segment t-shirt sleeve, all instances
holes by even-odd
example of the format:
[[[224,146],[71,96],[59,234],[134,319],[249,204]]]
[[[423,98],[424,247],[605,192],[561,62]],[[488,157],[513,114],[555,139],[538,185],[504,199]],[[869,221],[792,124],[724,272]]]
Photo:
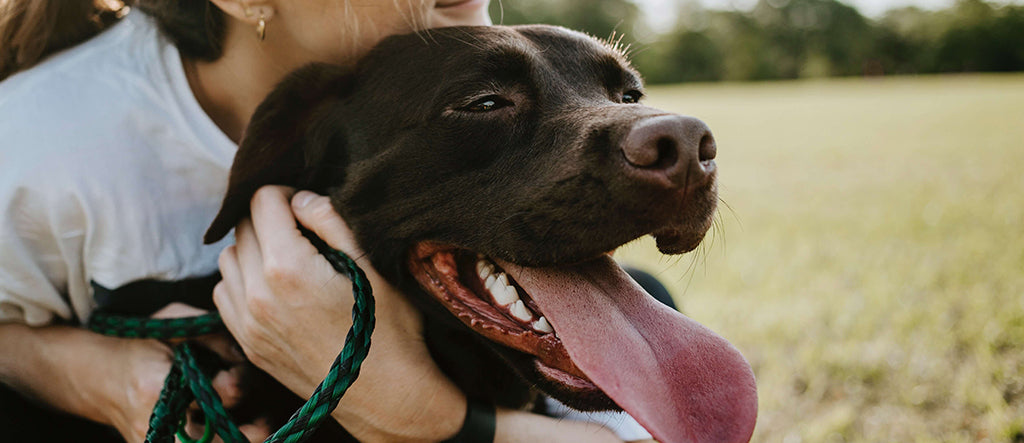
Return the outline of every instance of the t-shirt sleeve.
[[[45,186],[29,187],[22,183],[27,175],[15,173],[0,179],[0,279],[0,322],[18,322],[36,326],[52,323],[56,317],[67,320],[73,319],[72,295],[82,297],[88,294],[72,294],[68,291],[80,292],[89,290],[78,285],[70,289],[67,281],[81,266],[85,231],[78,218],[74,216],[74,200],[60,198]],[[46,177],[36,177],[39,181],[45,183]]]

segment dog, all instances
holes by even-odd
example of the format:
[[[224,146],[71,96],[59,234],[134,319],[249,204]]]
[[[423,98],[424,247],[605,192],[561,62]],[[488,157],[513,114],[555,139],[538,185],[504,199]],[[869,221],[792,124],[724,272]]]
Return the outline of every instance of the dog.
[[[314,64],[292,73],[258,106],[237,153],[222,208],[205,236],[207,244],[223,237],[248,211],[249,199],[260,186],[279,183],[328,195],[379,273],[405,293],[424,314],[427,343],[437,363],[467,395],[512,408],[528,405],[537,389],[579,410],[625,409],[662,442],[749,442],[756,419],[756,389],[750,365],[731,344],[697,323],[653,300],[615,264],[607,252],[650,233],[662,253],[677,254],[694,250],[709,229],[717,203],[716,143],[704,122],[642,105],[642,79],[615,46],[557,26],[439,28],[385,39],[354,67]]]

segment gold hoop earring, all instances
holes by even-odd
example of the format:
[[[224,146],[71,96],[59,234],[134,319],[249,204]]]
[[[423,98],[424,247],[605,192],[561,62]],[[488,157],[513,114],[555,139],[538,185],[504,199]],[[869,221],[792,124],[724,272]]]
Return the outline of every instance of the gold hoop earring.
[[[266,34],[266,20],[263,14],[261,13],[257,23],[256,30],[257,36],[260,41],[264,41]]]

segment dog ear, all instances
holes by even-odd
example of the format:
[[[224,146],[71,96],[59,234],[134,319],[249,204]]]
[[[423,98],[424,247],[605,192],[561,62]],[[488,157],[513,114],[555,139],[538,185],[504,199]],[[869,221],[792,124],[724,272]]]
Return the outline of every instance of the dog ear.
[[[339,66],[324,64],[312,64],[289,74],[258,107],[251,119],[232,165],[228,187],[221,209],[204,236],[205,243],[210,244],[222,238],[243,218],[248,215],[251,197],[262,185],[277,184],[322,192],[328,172],[333,173],[337,182],[336,174],[342,173],[341,162],[332,161],[330,171],[325,163],[328,158],[343,155],[343,130],[336,124],[344,120],[330,117],[340,111],[340,103],[351,89],[352,77],[351,72]]]

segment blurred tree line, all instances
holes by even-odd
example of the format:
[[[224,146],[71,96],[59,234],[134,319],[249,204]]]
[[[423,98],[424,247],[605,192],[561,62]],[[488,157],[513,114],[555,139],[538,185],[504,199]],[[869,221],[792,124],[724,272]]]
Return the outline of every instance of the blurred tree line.
[[[631,44],[631,59],[650,83],[694,81],[786,79],[811,77],[985,71],[1024,71],[1024,5],[997,6],[982,0],[959,0],[949,9],[934,12],[912,7],[891,10],[878,20],[867,19],[852,7],[834,0],[761,0],[749,11],[704,10],[697,2],[681,2],[674,30],[655,35],[645,25],[638,6],[629,0],[494,0],[492,4],[492,18],[505,24],[530,23],[550,23],[584,31],[598,37],[625,36],[622,43]]]

